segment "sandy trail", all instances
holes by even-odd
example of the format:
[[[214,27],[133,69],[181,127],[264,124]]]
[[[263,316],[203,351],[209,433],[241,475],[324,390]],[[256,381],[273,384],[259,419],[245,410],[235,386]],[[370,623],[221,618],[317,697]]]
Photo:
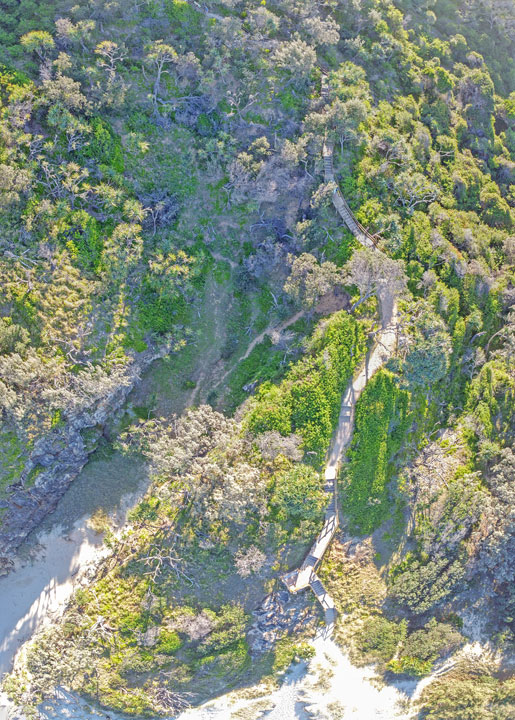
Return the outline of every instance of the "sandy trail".
[[[79,569],[83,573],[103,557],[102,538],[88,527],[85,516],[82,521],[77,521],[70,534],[64,535],[62,528],[58,526],[49,532],[37,534],[40,547],[36,557],[24,563],[18,561],[13,572],[0,579],[0,676],[9,671],[14,657],[20,647],[45,625],[60,614],[75,589]],[[0,720],[6,720],[11,717],[12,709],[4,694],[0,693]]]
[[[63,606],[72,593],[78,571],[87,568],[101,553],[101,537],[88,528],[85,521],[78,524],[69,535],[63,537],[62,530],[58,527],[50,532],[37,536],[42,548],[33,562],[17,563],[14,571],[9,575],[0,579],[1,612],[0,617],[0,674],[8,671],[13,658],[19,646],[25,641]]]
[[[63,511],[70,518],[70,503],[82,501],[84,510],[95,499],[87,496],[94,494],[101,500],[107,500],[95,482],[88,488],[86,498],[82,493],[80,482],[75,481],[56,511],[63,523],[54,522],[49,529],[36,531],[31,546],[36,544],[29,559],[18,558],[14,569],[9,575],[0,578],[0,678],[9,671],[18,649],[40,629],[61,615],[66,604],[83,577],[110,552],[103,544],[102,537],[89,527],[88,522],[92,512],[91,505],[84,515],[75,514],[74,522],[64,522]],[[141,482],[132,491],[120,493],[110,512],[115,528],[120,528],[124,523],[127,511],[144,492],[145,484]],[[0,720],[6,720],[9,716],[9,702],[0,691]],[[108,462],[100,462],[100,471],[106,471],[111,467]],[[140,467],[135,463],[134,474],[139,477]],[[130,471],[122,464],[127,476]]]
[[[261,694],[259,686],[252,688],[252,698],[242,696],[246,691],[234,691],[180,714],[176,720],[266,720],[331,720],[336,716],[344,720],[408,720],[412,717],[407,707],[410,698],[417,693],[418,685],[428,680],[399,681],[396,685],[377,686],[373,681],[375,675],[372,667],[357,668],[353,666],[348,657],[332,640],[320,637],[314,641],[315,655],[309,663],[302,662],[292,666],[285,676],[279,688],[269,693],[263,686]],[[56,699],[41,706],[41,716],[47,720],[123,720],[115,713],[93,709],[83,701],[62,690]],[[335,715],[336,708],[343,714]]]

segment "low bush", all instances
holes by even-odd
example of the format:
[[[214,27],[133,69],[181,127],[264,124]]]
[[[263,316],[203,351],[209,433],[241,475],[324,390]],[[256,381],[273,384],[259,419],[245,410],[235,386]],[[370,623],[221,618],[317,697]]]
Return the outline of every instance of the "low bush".
[[[355,640],[356,646],[367,662],[387,662],[395,653],[400,643],[406,638],[407,626],[405,621],[397,622],[391,621],[382,616],[372,616],[366,619]]]
[[[320,461],[329,444],[334,426],[338,418],[342,393],[353,371],[362,358],[365,348],[364,330],[354,318],[342,311],[334,314],[328,321],[321,322],[311,340],[305,357],[293,365],[280,385],[265,382],[258,391],[247,416],[248,428],[255,433],[276,430],[285,436],[295,432],[303,438],[305,450],[317,454]]]
[[[277,514],[277,520],[290,521],[297,525],[301,520],[320,520],[325,499],[320,476],[312,467],[300,464],[287,471],[277,474],[274,479],[275,486],[271,501],[272,506]]]
[[[374,531],[385,518],[388,510],[388,495],[387,484],[390,478],[389,463],[392,457],[399,449],[409,424],[408,403],[410,393],[399,388],[393,374],[385,370],[380,370],[368,383],[356,405],[354,435],[351,447],[348,453],[349,463],[346,474],[345,510],[350,519],[353,530],[364,534]]]

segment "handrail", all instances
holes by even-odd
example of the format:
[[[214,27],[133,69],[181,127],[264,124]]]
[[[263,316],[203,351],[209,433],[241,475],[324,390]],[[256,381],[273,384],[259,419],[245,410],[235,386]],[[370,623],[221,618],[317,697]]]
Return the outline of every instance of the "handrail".
[[[337,503],[337,470],[339,459],[329,461],[325,471],[325,492],[329,498],[324,523],[320,532],[308,552],[300,568],[282,576],[282,581],[291,593],[295,593],[307,587],[311,588],[325,612],[326,627],[325,636],[330,637],[334,628],[334,623],[337,615],[334,601],[325,589],[315,570],[321,561],[337,529],[339,523]],[[362,245],[380,251],[374,238],[356,219],[341,192],[335,180],[333,162],[333,145],[324,137],[322,152],[324,164],[324,178],[326,183],[332,182],[336,185],[332,198],[333,205],[350,231]],[[352,421],[352,406],[346,405],[341,408],[339,423]],[[320,68],[322,73],[321,86],[321,95],[327,102],[327,72]],[[328,457],[335,453],[328,452]],[[348,394],[346,389],[343,398]]]

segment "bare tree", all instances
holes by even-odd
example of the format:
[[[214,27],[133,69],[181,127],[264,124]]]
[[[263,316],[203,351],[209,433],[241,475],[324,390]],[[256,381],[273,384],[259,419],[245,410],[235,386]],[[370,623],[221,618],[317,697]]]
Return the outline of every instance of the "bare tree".
[[[146,58],[149,63],[154,67],[156,75],[155,76],[152,95],[152,101],[154,109],[154,113],[158,115],[158,101],[160,92],[162,75],[168,72],[166,66],[176,62],[178,56],[175,50],[172,46],[165,44],[161,39],[152,43],[147,53]]]
[[[240,576],[244,578],[259,571],[263,566],[266,560],[266,555],[254,545],[252,545],[245,549],[239,549],[234,556],[234,560],[237,571]]]
[[[110,41],[101,41],[96,47],[94,51],[99,57],[98,62],[99,66],[105,69],[107,73],[108,81],[112,83],[115,79],[116,75],[116,70],[117,64],[123,60],[126,56],[124,48],[119,46],[116,42]]]

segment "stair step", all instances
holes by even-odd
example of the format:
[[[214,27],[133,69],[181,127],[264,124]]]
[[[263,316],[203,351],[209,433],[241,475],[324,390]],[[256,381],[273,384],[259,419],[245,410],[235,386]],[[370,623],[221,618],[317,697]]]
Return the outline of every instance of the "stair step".
[[[337,612],[335,608],[330,608],[325,611],[325,617],[326,625],[333,624],[336,620],[337,616]]]
[[[317,595],[324,594],[325,594],[325,590],[320,580],[314,580],[314,581],[310,583],[311,587],[313,590]]]

